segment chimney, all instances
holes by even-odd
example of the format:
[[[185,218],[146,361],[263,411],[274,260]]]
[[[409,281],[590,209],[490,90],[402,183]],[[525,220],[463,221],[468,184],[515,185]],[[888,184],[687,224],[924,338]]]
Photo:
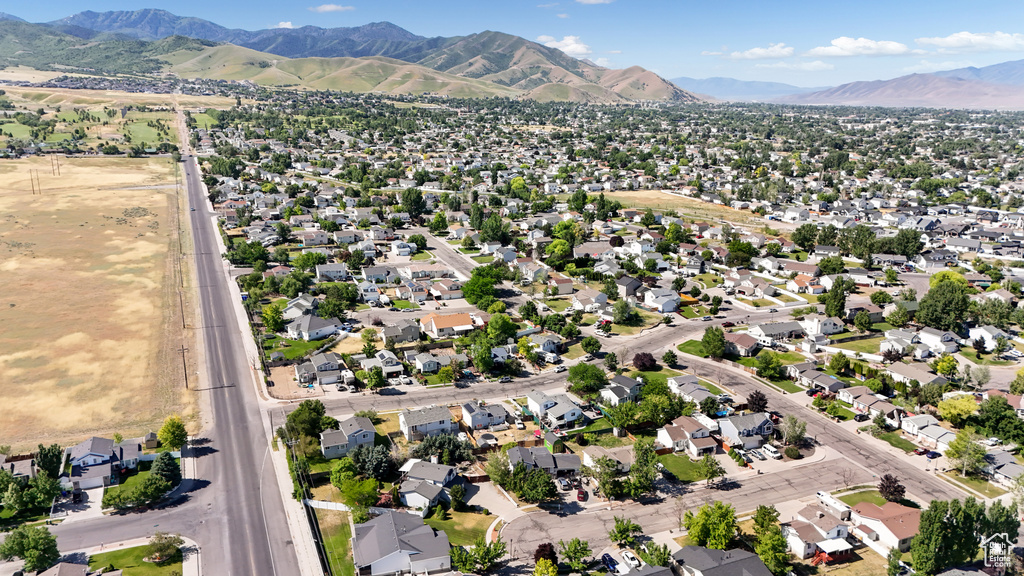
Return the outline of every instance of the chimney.
[[[430,461],[430,462],[434,464],[438,464],[438,456],[439,455],[435,454],[431,456]]]

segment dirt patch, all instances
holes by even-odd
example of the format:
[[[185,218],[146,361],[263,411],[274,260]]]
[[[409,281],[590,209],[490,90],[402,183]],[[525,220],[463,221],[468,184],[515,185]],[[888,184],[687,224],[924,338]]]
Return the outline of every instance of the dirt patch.
[[[340,339],[331,349],[331,351],[340,354],[358,354],[362,352],[364,343],[360,337],[357,335]]]
[[[4,405],[4,418],[0,420],[0,438],[18,447],[42,441],[70,442],[88,435],[109,435],[116,431],[128,437],[157,429],[161,420],[169,413],[193,414],[193,399],[185,390],[180,348],[188,335],[181,325],[189,317],[187,287],[179,301],[178,223],[179,199],[176,188],[147,189],[125,188],[174,183],[174,167],[168,159],[63,158],[59,177],[53,175],[49,158],[0,162],[0,327],[0,405]],[[29,170],[36,171],[38,192],[33,195]]]
[[[289,400],[300,400],[323,397],[324,393],[319,386],[314,385],[311,389],[306,385],[300,386],[295,377],[295,365],[275,366],[270,369],[270,379],[275,385],[268,388],[270,395],[276,399]]]

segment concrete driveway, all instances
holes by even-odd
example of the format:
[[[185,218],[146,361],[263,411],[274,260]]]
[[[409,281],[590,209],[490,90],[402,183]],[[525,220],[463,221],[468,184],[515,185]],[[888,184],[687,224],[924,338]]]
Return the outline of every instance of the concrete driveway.
[[[102,498],[104,493],[104,488],[95,488],[82,491],[82,501],[79,503],[73,503],[69,494],[67,498],[61,499],[54,508],[54,516],[58,518],[65,514],[63,523],[68,523],[97,518],[103,516],[101,505]]]

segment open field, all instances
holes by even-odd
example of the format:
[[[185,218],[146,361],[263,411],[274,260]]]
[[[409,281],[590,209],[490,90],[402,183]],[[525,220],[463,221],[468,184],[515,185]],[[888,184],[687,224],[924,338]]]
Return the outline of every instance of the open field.
[[[334,574],[338,576],[352,576],[355,572],[350,548],[351,530],[348,513],[330,510],[316,510],[316,514],[326,552]]]
[[[203,108],[213,108],[228,109],[235,103],[232,98],[212,96],[170,95],[165,94],[133,93],[115,91],[20,87],[5,87],[4,90],[16,106],[27,106],[34,111],[41,104],[48,107],[62,106],[67,107],[83,106],[116,107],[136,104],[150,106],[179,106],[186,109]]]
[[[192,413],[192,400],[183,387],[182,365],[178,351],[183,334],[178,292],[178,199],[174,185],[174,168],[168,159],[62,158],[61,177],[51,176],[49,158],[0,162],[0,284],[4,287],[0,313],[0,405],[5,406],[5,417],[0,420],[0,438],[17,448],[40,442],[73,441],[89,435],[109,435],[116,431],[130,438],[155,429],[168,413]],[[42,194],[31,195],[28,170],[38,170]]]
[[[723,206],[707,203],[687,197],[667,193],[657,190],[637,190],[633,191],[622,190],[605,193],[606,198],[617,200],[627,207],[638,207],[677,211],[681,217],[690,217],[711,222],[723,219],[740,224],[756,223],[760,224],[767,223],[756,214],[743,210],[737,210]],[[778,227],[776,222],[772,222],[773,227]]]

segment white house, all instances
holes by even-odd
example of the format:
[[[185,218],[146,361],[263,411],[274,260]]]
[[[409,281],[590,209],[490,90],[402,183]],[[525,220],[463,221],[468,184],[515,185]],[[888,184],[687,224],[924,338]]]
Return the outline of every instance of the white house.
[[[693,458],[699,458],[708,453],[712,454],[716,452],[717,444],[710,436],[710,430],[694,418],[687,416],[681,416],[658,430],[657,441],[663,446],[673,448],[676,452],[685,451]]]
[[[873,503],[863,502],[853,506],[850,520],[855,527],[853,532],[862,538],[876,542],[888,550],[896,548],[903,552],[909,550],[912,539],[918,533],[921,510],[909,507],[893,502],[887,502],[881,507]]]
[[[322,455],[327,459],[331,459],[343,457],[359,446],[367,445],[373,447],[375,436],[375,429],[368,417],[353,417],[339,422],[339,430],[327,430],[320,434]]]
[[[1002,338],[1008,343],[1012,340],[1012,336],[994,326],[986,325],[987,326],[973,327],[969,329],[969,336],[972,342],[980,337],[985,343],[985,347],[987,351],[991,351],[995,349],[997,343],[997,339]]]
[[[426,436],[431,436],[454,433],[457,429],[456,425],[453,423],[450,410],[446,407],[434,405],[414,410],[405,409],[399,415],[399,428],[407,440],[419,440]]]
[[[423,574],[450,571],[451,567],[449,540],[444,531],[438,531],[429,526],[418,516],[399,511],[388,510],[364,523],[355,525],[352,543],[353,560],[356,573],[365,576],[391,576],[397,574]]]

